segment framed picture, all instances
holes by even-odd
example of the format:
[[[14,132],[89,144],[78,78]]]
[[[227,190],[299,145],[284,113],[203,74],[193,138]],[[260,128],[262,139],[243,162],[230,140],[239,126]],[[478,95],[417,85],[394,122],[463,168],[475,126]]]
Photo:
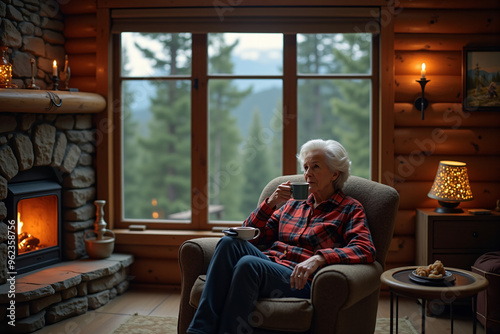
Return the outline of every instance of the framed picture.
[[[463,52],[463,109],[467,111],[500,111],[500,47],[464,47]]]

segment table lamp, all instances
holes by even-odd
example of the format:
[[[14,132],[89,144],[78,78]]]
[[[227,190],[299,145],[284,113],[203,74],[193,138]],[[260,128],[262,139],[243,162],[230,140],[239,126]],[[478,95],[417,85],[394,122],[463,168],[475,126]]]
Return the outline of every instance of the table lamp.
[[[461,201],[471,201],[473,198],[468,178],[466,163],[454,161],[440,161],[434,182],[428,194],[428,197],[438,200],[438,202],[441,206],[435,209],[435,212],[442,213],[462,213],[463,209],[457,207]]]

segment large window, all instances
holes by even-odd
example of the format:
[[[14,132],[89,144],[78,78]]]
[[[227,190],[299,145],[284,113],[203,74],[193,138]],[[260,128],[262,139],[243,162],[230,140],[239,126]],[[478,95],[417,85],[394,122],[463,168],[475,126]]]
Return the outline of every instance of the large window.
[[[352,161],[352,174],[369,178],[371,154],[371,121],[373,114],[374,61],[372,55],[376,47],[373,34],[365,33],[308,33],[250,32],[230,33],[217,31],[212,33],[186,32],[135,32],[117,33],[119,73],[115,87],[121,99],[121,155],[122,161],[120,193],[121,223],[139,221],[162,228],[208,229],[214,226],[240,224],[256,206],[262,188],[271,179],[279,175],[301,172],[294,156],[305,141],[315,138],[338,140],[347,148]]]

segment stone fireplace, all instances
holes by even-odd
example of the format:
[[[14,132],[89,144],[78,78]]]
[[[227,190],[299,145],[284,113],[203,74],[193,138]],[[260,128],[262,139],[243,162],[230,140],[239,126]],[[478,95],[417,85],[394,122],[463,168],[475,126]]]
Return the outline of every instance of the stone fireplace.
[[[85,247],[84,234],[93,227],[96,216],[96,208],[93,202],[96,198],[96,177],[95,173],[96,129],[93,123],[93,114],[102,111],[106,104],[102,96],[90,93],[68,92],[51,92],[63,100],[63,105],[59,110],[47,111],[46,105],[50,99],[46,91],[33,92],[19,89],[0,89],[0,99],[4,102],[0,106],[0,332],[14,332],[9,322],[14,318],[16,333],[29,333],[42,327],[86,312],[104,305],[115,296],[124,292],[128,286],[128,269],[134,259],[130,255],[116,254],[101,260],[88,259]],[[28,260],[27,270],[33,270],[25,273],[16,272],[18,262],[23,262],[24,253],[11,257],[8,252],[11,225],[22,220],[32,237],[31,247],[44,246],[34,258]],[[24,106],[23,95],[28,94],[31,100],[40,103],[40,112],[11,112],[6,110],[12,103],[20,105],[11,110],[32,110],[35,106]],[[71,110],[71,106],[75,100],[84,101],[79,104],[85,106]],[[36,215],[43,217],[30,227],[29,220],[41,218]],[[8,311],[14,301],[16,311]],[[48,253],[55,255],[44,261]],[[13,290],[16,298],[8,297]],[[44,234],[44,230],[51,230],[50,234]],[[12,259],[16,267],[9,266]],[[37,202],[30,203],[37,196]]]
[[[62,258],[61,253],[62,248],[61,235],[62,226],[61,221],[61,186],[55,177],[51,175],[50,170],[46,173],[32,169],[16,182],[11,182],[18,177],[12,179],[9,183],[8,195],[5,201],[7,208],[7,217],[8,227],[14,231],[13,244],[17,244],[15,266],[7,265],[8,270],[21,274],[56,263],[60,262]]]
[[[26,182],[14,182],[19,176],[38,169],[52,169],[54,173],[60,174],[60,186],[62,190],[61,202],[62,240],[62,258],[66,260],[74,260],[86,255],[83,234],[86,229],[92,228],[95,217],[95,208],[92,202],[95,198],[96,191],[95,184],[95,171],[93,165],[93,155],[95,151],[95,131],[92,127],[92,115],[66,114],[57,115],[51,114],[16,114],[6,113],[0,115],[0,191],[0,216],[2,220],[13,218],[17,220],[17,213],[7,212],[6,202],[11,186],[15,188]],[[0,278],[6,277],[5,262],[0,261],[1,271]]]

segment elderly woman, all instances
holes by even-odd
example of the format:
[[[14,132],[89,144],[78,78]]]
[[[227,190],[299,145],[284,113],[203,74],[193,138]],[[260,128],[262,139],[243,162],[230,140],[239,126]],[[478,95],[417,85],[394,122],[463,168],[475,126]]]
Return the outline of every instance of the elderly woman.
[[[367,224],[364,210],[360,203],[344,194],[342,188],[349,175],[350,162],[347,153],[341,144],[332,140],[311,140],[303,145],[298,156],[303,168],[305,180],[309,183],[309,197],[304,201],[293,200],[290,181],[279,185],[272,195],[261,203],[242,225],[258,228],[261,232],[258,238],[250,242],[235,238],[223,237],[218,244],[208,270],[206,282],[198,308],[187,333],[251,333],[254,326],[258,326],[269,310],[259,310],[254,308],[258,299],[268,297],[291,297],[310,298],[311,284],[312,278],[320,267],[338,263],[370,263],[374,261],[375,250]],[[276,209],[282,202],[286,202],[281,208]]]

